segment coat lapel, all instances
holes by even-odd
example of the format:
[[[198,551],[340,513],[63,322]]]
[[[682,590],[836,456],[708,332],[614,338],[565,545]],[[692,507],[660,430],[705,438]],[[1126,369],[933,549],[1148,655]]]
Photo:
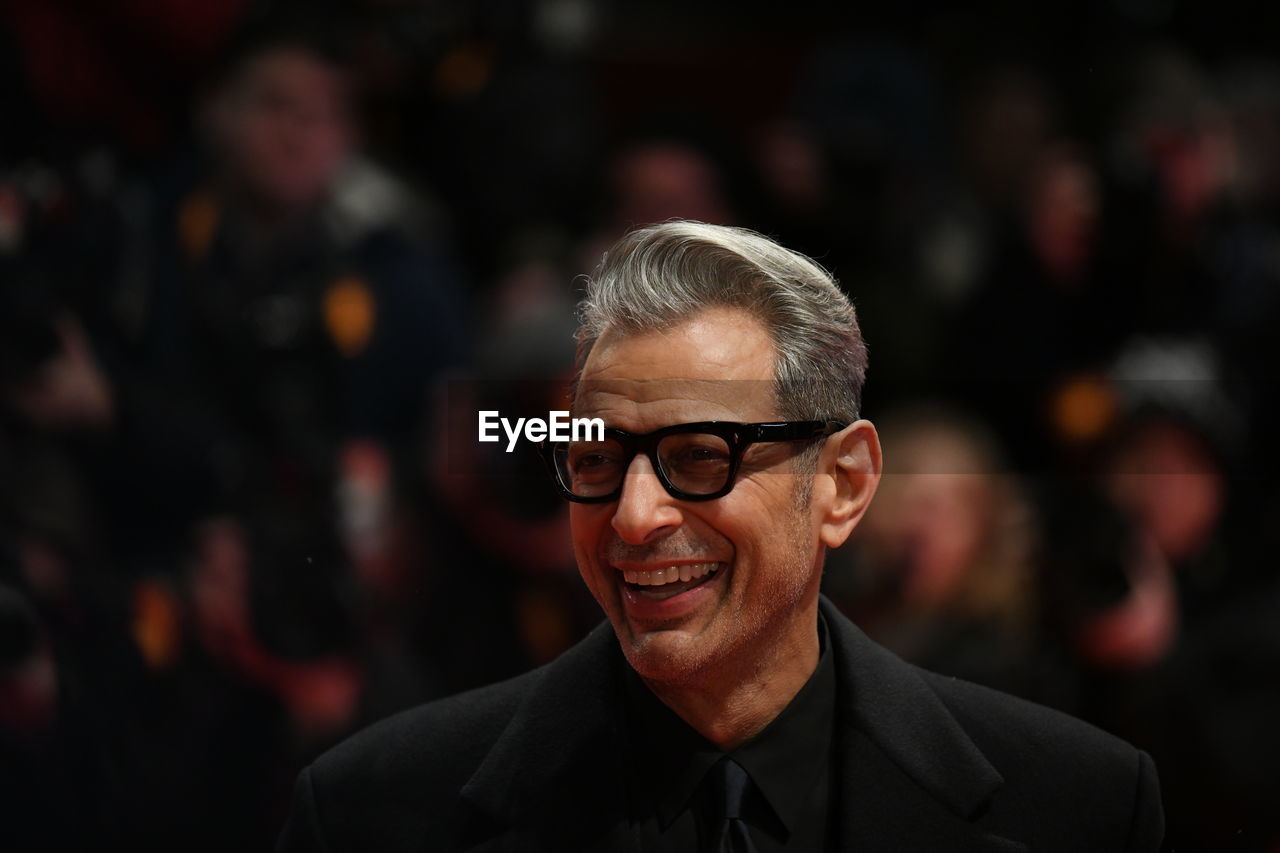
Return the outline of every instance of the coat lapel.
[[[982,827],[981,814],[1004,781],[914,667],[874,643],[824,598],[820,604],[831,635],[839,677],[836,724],[838,775],[834,790],[832,824],[840,850],[875,851],[927,850],[1022,851],[1025,845],[990,834]]]
[[[983,826],[984,809],[1004,781],[916,670],[873,642],[824,598],[821,605],[831,636],[838,678],[835,752],[838,760],[831,815],[837,849],[862,851],[951,850],[1025,853],[1025,844],[991,834]],[[492,822],[497,831],[475,840],[474,853],[506,851],[605,851],[623,853],[640,849],[627,818],[624,757],[627,753],[621,717],[621,654],[607,622],[546,668],[461,794],[464,800]]]
[[[621,729],[621,654],[607,622],[545,669],[488,755],[461,792],[462,798],[506,830],[475,847],[475,851],[626,851],[639,849],[626,818],[626,796],[623,763],[625,741]]]

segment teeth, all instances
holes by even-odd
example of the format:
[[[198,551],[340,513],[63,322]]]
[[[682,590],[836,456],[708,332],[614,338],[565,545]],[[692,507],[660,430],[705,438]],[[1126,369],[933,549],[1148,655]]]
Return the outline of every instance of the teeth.
[[[664,568],[647,571],[637,571],[627,570],[623,572],[624,578],[627,583],[643,586],[659,586],[679,581],[688,581],[702,577],[717,570],[717,564],[713,562],[704,563],[675,565]]]

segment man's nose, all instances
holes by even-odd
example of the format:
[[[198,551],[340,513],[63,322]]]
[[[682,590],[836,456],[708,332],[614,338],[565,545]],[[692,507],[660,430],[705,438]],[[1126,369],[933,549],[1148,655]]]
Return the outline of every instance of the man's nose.
[[[682,514],[675,499],[664,488],[647,456],[639,453],[632,461],[624,477],[623,486],[611,523],[621,539],[628,544],[639,545],[649,542],[682,523]]]

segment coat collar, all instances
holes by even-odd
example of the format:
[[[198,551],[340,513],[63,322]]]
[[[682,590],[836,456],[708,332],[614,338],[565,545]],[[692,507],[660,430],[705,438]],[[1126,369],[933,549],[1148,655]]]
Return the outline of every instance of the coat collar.
[[[831,634],[838,682],[836,729],[841,802],[832,804],[843,843],[856,837],[862,849],[878,848],[861,842],[880,825],[899,849],[917,849],[903,840],[902,832],[969,834],[977,849],[1020,850],[1021,845],[991,836],[972,821],[1004,781],[916,669],[871,641],[825,598],[820,603]],[[534,681],[513,718],[462,791],[462,798],[505,826],[534,830],[541,841],[531,849],[635,849],[635,839],[626,832],[625,743],[621,720],[623,656],[607,622],[558,659],[530,676]],[[868,805],[878,802],[876,796],[863,796],[867,788],[883,793],[885,773],[901,778],[902,789],[893,804],[916,815],[899,828],[887,827]]]
[[[623,763],[625,754],[621,724],[622,668],[625,663],[612,630],[606,621],[552,663],[530,675],[535,680],[508,725],[460,793],[463,798],[491,818],[528,836],[529,844],[503,845],[500,849],[584,850],[584,839],[608,839],[610,831],[625,825],[626,797]],[[628,846],[616,840],[601,841],[600,850],[625,850]]]
[[[1004,781],[915,668],[872,641],[824,597],[820,606],[831,628],[842,690],[837,702],[837,717],[866,734],[891,760],[927,792],[961,818],[971,818]]]
[[[994,853],[1025,853],[1025,844],[989,832],[983,825],[984,810],[1004,781],[926,681],[920,671],[872,641],[825,598],[819,602],[832,636],[838,671],[837,718],[835,728],[839,759],[831,825],[836,834],[837,848],[863,851],[966,850]]]

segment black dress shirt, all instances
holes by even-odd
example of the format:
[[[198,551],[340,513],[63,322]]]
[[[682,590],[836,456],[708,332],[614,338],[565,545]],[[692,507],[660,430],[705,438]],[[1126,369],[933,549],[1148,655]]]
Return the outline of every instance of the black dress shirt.
[[[714,832],[712,793],[703,782],[708,770],[726,754],[745,768],[754,785],[745,804],[745,818],[753,841],[761,853],[776,851],[820,851],[826,849],[831,776],[830,760],[835,703],[836,679],[824,623],[819,619],[820,657],[814,673],[783,711],[758,735],[727,754],[705,739],[660,701],[631,669],[626,666],[627,730],[633,733],[630,761],[632,770],[628,793],[630,816],[644,852],[704,853]]]

